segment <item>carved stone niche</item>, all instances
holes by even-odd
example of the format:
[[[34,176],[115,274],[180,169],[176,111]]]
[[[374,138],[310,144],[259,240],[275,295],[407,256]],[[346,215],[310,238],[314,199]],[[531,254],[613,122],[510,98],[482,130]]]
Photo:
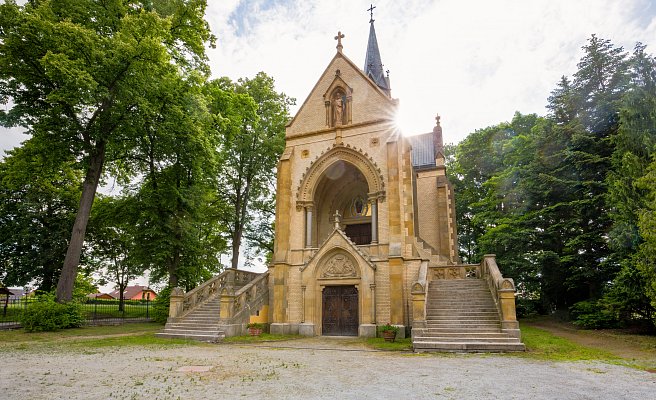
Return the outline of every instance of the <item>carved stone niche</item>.
[[[321,269],[319,276],[320,279],[337,279],[358,278],[358,268],[347,254],[340,252],[331,256],[324,264]]]
[[[339,70],[337,70],[335,78],[323,96],[326,110],[326,127],[338,127],[352,123],[352,94],[353,90],[342,79]]]

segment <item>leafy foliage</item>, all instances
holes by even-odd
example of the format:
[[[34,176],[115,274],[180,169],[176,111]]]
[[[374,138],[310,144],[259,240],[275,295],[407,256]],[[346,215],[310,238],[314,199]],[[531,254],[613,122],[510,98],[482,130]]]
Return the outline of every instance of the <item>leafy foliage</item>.
[[[20,147],[10,151],[0,164],[0,277],[8,286],[24,286],[35,283],[43,291],[51,291],[56,286],[68,245],[67,238],[74,221],[76,208],[79,202],[80,188],[76,183],[81,175],[71,160],[57,160],[50,157],[50,149],[44,148],[42,143],[35,140],[28,140]]]
[[[211,100],[210,109],[215,119],[215,127],[222,139],[219,148],[221,163],[217,172],[219,190],[217,196],[224,206],[218,210],[219,219],[227,231],[232,249],[232,268],[239,266],[239,255],[244,236],[249,247],[265,254],[272,252],[272,224],[275,205],[275,168],[284,148],[285,125],[289,114],[289,106],[295,102],[283,93],[275,92],[274,79],[261,72],[252,79],[240,79],[237,83],[224,78],[210,82],[207,88],[208,94]]]
[[[171,287],[166,287],[160,291],[158,295],[152,303],[152,311],[151,318],[153,322],[165,324],[169,315]]]
[[[639,319],[654,319],[653,292],[650,288],[654,278],[654,253],[647,239],[655,231],[652,201],[656,181],[650,180],[649,169],[656,143],[656,64],[639,43],[631,57],[610,42],[593,35],[583,47],[584,54],[572,79],[563,76],[549,99],[549,115],[544,118],[516,113],[512,121],[476,131],[456,147],[451,173],[456,191],[456,207],[460,233],[463,259],[472,262],[488,252],[497,254],[503,273],[514,277],[522,300],[539,310],[570,309],[583,326],[608,326]]]
[[[22,312],[19,319],[22,326],[27,332],[54,331],[62,329],[80,327],[84,322],[81,304],[74,302],[64,304],[56,303],[54,295],[46,294],[39,297],[39,299]]]
[[[63,1],[35,1],[19,7],[14,1],[0,4],[0,102],[15,104],[7,111],[0,111],[0,123],[6,126],[23,126],[42,149],[51,149],[54,158],[60,160],[75,160],[84,172],[81,197],[57,289],[57,298],[61,301],[70,300],[94,197],[106,163],[116,172],[126,176],[132,171],[120,161],[129,158],[145,128],[141,122],[143,117],[161,106],[167,99],[158,95],[163,92],[162,77],[197,71],[206,74],[204,44],[212,39],[207,23],[203,20],[206,3],[201,0],[138,1],[126,0],[67,0]]]

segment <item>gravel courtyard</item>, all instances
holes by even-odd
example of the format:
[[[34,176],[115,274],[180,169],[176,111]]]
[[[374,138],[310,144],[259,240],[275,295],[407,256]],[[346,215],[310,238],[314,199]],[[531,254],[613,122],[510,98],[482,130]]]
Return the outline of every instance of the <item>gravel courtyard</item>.
[[[509,355],[469,354],[420,354],[371,351],[355,346],[348,346],[340,339],[310,338],[279,343],[248,345],[227,344],[211,345],[184,345],[149,347],[112,347],[84,350],[61,347],[36,351],[30,349],[10,350],[0,354],[0,397],[10,399],[222,399],[242,398],[275,399],[522,399],[656,399],[656,374],[598,362],[542,362]]]

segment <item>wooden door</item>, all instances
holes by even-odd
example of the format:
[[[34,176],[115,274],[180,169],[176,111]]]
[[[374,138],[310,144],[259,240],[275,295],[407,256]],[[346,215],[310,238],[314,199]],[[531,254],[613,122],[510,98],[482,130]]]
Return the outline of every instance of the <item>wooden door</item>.
[[[328,286],[324,288],[322,298],[322,334],[329,336],[357,336],[359,324],[358,311],[358,293],[355,286]]]
[[[355,224],[347,225],[345,229],[346,235],[357,245],[363,245],[371,243],[372,235],[372,230],[371,223],[364,223],[362,224]]]

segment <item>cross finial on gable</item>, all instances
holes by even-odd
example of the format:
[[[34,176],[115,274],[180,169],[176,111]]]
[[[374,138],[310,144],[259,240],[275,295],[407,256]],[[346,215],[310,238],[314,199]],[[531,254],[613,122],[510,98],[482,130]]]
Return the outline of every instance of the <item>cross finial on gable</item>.
[[[338,31],[338,33],[335,37],[334,39],[338,41],[338,43],[336,47],[339,52],[341,52],[343,47],[341,41],[341,39],[345,37],[345,35],[340,32],[342,31]]]
[[[372,23],[376,20],[373,19],[373,11],[376,7],[371,4],[369,9],[366,10],[369,11],[370,11],[370,21],[368,22]]]
[[[436,119],[436,126],[440,126],[440,120],[441,118],[439,114],[436,114],[435,121]]]

